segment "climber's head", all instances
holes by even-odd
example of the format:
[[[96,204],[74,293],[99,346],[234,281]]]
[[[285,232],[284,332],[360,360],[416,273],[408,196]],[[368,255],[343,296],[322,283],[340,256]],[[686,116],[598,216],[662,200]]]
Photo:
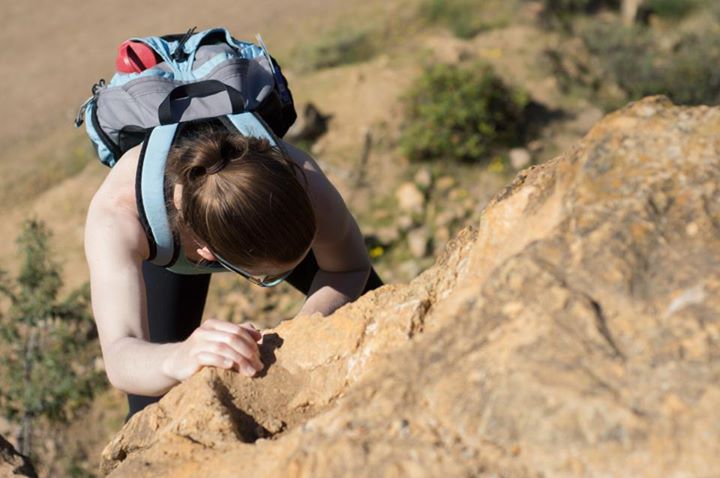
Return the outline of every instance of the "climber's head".
[[[307,253],[315,235],[316,226],[313,208],[299,177],[305,180],[302,170],[266,139],[246,137],[220,129],[205,129],[191,136],[181,139],[168,155],[166,179],[166,188],[177,195],[178,210],[169,207],[171,225],[175,231],[185,228],[205,250],[201,254],[209,260],[215,260],[243,275],[264,276],[263,283],[279,282],[280,276],[298,264]]]

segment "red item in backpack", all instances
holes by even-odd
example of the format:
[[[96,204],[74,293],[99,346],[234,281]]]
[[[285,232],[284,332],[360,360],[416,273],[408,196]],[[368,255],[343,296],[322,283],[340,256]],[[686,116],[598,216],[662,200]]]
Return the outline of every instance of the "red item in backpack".
[[[118,50],[118,54],[116,58],[116,71],[124,73],[138,73],[154,66],[159,62],[153,49],[144,43],[127,40],[119,45]]]

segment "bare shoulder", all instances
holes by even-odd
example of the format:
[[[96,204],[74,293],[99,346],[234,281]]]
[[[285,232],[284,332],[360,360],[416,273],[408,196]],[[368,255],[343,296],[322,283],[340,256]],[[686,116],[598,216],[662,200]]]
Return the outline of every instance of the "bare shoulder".
[[[283,141],[283,145],[290,156],[303,170],[307,179],[307,192],[314,209],[316,218],[316,232],[313,244],[313,250],[320,269],[331,272],[370,270],[370,263],[362,234],[355,220],[340,193],[322,171],[315,160],[308,153]]]
[[[138,216],[134,193],[134,173],[139,153],[139,148],[133,148],[127,152],[109,172],[105,179],[94,195],[88,208],[85,226],[85,248],[89,266],[93,267],[93,262],[97,258],[107,254],[148,257],[149,250],[146,236]]]
[[[302,170],[307,181],[306,188],[308,195],[315,206],[325,203],[331,197],[336,200],[340,198],[339,194],[333,185],[310,154],[290,143],[281,140],[281,144],[290,157]],[[303,184],[303,178],[299,178]]]
[[[110,169],[104,179],[93,198],[95,200],[104,202],[111,201],[132,204],[134,195],[135,179],[136,170],[139,159],[141,147],[137,146],[123,154],[114,167]]]
[[[304,171],[321,172],[319,167],[314,159],[310,154],[290,143],[283,140],[280,140],[282,148],[287,152],[290,159],[303,169]]]

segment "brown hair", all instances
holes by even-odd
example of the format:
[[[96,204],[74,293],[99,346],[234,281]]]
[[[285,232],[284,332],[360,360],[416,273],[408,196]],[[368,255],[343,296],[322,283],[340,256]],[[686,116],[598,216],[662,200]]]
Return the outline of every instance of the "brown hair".
[[[304,171],[278,148],[263,138],[247,137],[219,128],[206,127],[184,136],[169,152],[166,171],[165,186],[171,199],[174,183],[182,184],[181,209],[175,214],[170,214],[171,226],[176,234],[180,225],[185,225],[212,250],[239,267],[251,268],[263,262],[280,263],[294,262],[299,259],[312,243],[316,228],[314,212],[307,194],[297,177],[301,175],[307,184]]]

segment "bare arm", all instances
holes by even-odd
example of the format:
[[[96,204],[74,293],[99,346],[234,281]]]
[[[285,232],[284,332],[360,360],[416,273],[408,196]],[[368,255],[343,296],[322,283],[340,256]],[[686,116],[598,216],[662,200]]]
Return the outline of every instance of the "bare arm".
[[[144,240],[141,227],[128,211],[114,210],[97,194],[89,207],[85,230],[85,251],[90,273],[92,307],[99,334],[99,339],[109,381],[116,387],[124,392],[150,396],[160,396],[179,382],[163,370],[163,365],[175,344],[153,344],[148,342],[149,335],[145,302],[145,287],[141,268],[142,262],[140,240]]]
[[[320,268],[311,285],[307,300],[298,314],[311,314],[317,312],[328,315],[341,306],[358,298],[363,290],[370,272],[371,265],[362,234],[356,222],[339,193],[310,156],[286,143],[290,153],[296,157],[301,157],[309,184],[309,195],[316,215],[317,229],[312,248]]]

